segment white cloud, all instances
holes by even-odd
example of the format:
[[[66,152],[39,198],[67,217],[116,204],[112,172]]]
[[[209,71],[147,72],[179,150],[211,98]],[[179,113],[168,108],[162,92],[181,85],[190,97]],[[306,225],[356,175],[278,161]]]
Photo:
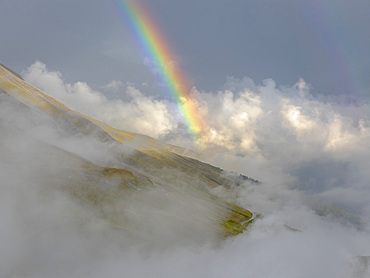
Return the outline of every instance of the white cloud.
[[[254,211],[263,214],[263,218],[255,222],[246,233],[225,241],[218,247],[203,245],[197,248],[181,246],[143,256],[137,248],[130,252],[110,248],[98,258],[83,257],[89,262],[89,267],[82,266],[75,272],[70,272],[70,277],[79,277],[82,273],[91,277],[112,276],[123,272],[131,276],[144,277],[155,275],[162,277],[184,276],[203,277],[244,277],[248,276],[263,277],[352,277],[361,270],[366,276],[366,262],[356,256],[368,256],[369,237],[370,193],[368,185],[370,178],[368,169],[370,153],[368,148],[370,136],[370,120],[367,113],[355,113],[351,116],[353,111],[369,111],[368,103],[358,107],[346,107],[327,102],[323,97],[310,95],[310,86],[301,79],[291,87],[277,87],[274,81],[269,79],[258,85],[248,78],[241,80],[230,78],[225,90],[215,93],[193,92],[198,101],[199,113],[207,124],[203,134],[204,146],[202,159],[206,161],[229,170],[235,170],[264,182],[260,184],[245,184],[235,188],[238,198],[217,187],[213,192]],[[86,83],[67,84],[60,73],[48,71],[42,63],[38,62],[31,66],[24,75],[27,80],[79,111],[108,123],[116,127],[166,139],[170,143],[188,144],[189,137],[184,139],[183,124],[172,103],[147,97],[134,87],[125,88],[125,101],[108,99],[101,93],[90,88]],[[362,232],[350,225],[344,226],[334,219],[317,215],[312,208],[317,201],[338,204],[362,216],[365,221]],[[68,253],[76,259],[81,255],[74,249]],[[3,233],[7,239],[9,232],[6,228]],[[11,226],[11,221],[4,217],[7,224]],[[88,239],[86,244],[96,246]],[[93,148],[105,152],[105,148]],[[294,232],[291,228],[301,230]]]
[[[216,94],[208,93],[198,93],[207,107],[207,113],[203,115],[210,128],[204,136],[208,148],[212,150],[207,157],[208,161],[220,165],[225,168],[235,170],[270,183],[284,182],[291,187],[299,188],[315,192],[325,199],[355,210],[362,213],[366,216],[370,207],[363,202],[350,201],[346,195],[340,193],[345,189],[349,196],[363,196],[370,197],[370,190],[366,189],[366,185],[370,179],[370,174],[365,173],[361,166],[370,164],[368,145],[370,133],[369,125],[370,119],[367,114],[361,113],[362,117],[348,115],[348,107],[344,107],[334,103],[327,103],[319,97],[315,97],[310,94],[308,85],[301,79],[294,86],[277,88],[273,80],[265,80],[262,85],[256,85],[249,79],[241,80],[239,85],[236,79],[232,79],[232,87],[237,89],[223,91]],[[306,188],[310,179],[316,180],[316,187]],[[349,166],[341,173],[338,167],[342,162]],[[320,163],[325,167],[308,168],[307,165]],[[365,103],[363,107],[358,107],[359,112],[368,109]]]
[[[322,172],[319,168],[309,174],[322,176],[319,180],[314,176],[309,178],[300,173],[312,162],[319,161],[329,170],[332,164],[335,170],[338,163],[344,161],[351,166],[347,182],[353,182],[347,185],[354,195],[363,194],[369,196],[363,185],[369,178],[366,171],[359,170],[361,163],[369,163],[365,155],[369,152],[367,147],[370,136],[370,120],[366,113],[359,114],[353,112],[355,108],[343,107],[310,94],[310,86],[302,79],[292,86],[278,88],[272,79],[265,79],[261,85],[257,85],[249,78],[241,79],[229,78],[226,90],[215,93],[198,92],[195,88],[193,93],[198,101],[197,105],[199,114],[205,120],[206,128],[202,134],[203,145],[207,161],[231,170],[235,170],[265,181],[285,181],[291,186],[298,187],[302,184],[310,184],[307,179],[324,182],[322,188],[328,187],[331,191],[330,196],[334,196],[337,186],[339,191],[345,185],[327,181],[339,180],[335,177],[335,171]],[[186,136],[183,123],[176,108],[176,104],[143,95],[139,90],[131,86],[126,87],[123,93],[125,99],[108,100],[102,93],[93,89],[83,82],[72,84],[63,81],[61,73],[47,70],[46,65],[36,61],[24,74],[25,79],[78,111],[96,118],[117,128],[164,139],[171,143],[188,145],[191,137]],[[108,87],[122,88],[120,81],[112,81]],[[358,111],[367,111],[366,103],[364,107],[357,107]],[[343,198],[337,202],[344,203],[349,198]],[[357,116],[352,118],[348,111]]]
[[[133,87],[129,86],[122,92],[122,98],[126,98],[127,101],[119,100],[109,100],[105,95],[98,91],[92,89],[86,82],[78,82],[71,84],[64,81],[60,72],[49,71],[43,63],[39,62],[35,62],[23,74],[26,81],[32,84],[61,101],[75,110],[104,122],[116,128],[147,135],[157,138],[165,135],[177,126],[175,119],[168,108],[168,102],[161,100],[157,100],[151,97],[145,96],[139,91]],[[123,85],[118,81],[113,81],[104,88],[112,88],[117,89]]]
[[[124,85],[121,81],[113,80],[111,82],[103,86],[102,85],[102,89],[108,92],[112,92],[116,93],[120,91],[124,86]]]

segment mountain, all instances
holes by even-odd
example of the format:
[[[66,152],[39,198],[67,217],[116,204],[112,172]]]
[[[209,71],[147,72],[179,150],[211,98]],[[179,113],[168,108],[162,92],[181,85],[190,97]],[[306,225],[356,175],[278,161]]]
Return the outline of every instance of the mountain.
[[[81,207],[81,211],[76,213],[79,222],[91,221],[91,217],[108,224],[122,233],[145,239],[150,237],[154,230],[161,234],[175,233],[190,237],[194,233],[202,234],[206,238],[210,233],[220,237],[240,234],[254,218],[253,214],[248,210],[217,197],[213,192],[221,188],[225,195],[232,194],[232,187],[247,182],[258,182],[242,175],[226,175],[222,169],[183,155],[185,149],[163,143],[149,137],[120,130],[73,110],[56,99],[24,81],[21,76],[0,64],[0,148],[1,162],[9,166],[15,176],[24,176],[27,183],[33,184],[36,191],[41,187],[40,193],[46,196],[55,190]],[[11,174],[3,173],[3,180],[12,179]]]

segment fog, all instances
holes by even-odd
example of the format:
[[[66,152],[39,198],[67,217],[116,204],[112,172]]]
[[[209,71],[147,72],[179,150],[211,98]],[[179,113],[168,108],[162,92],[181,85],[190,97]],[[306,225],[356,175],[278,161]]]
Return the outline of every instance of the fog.
[[[202,92],[194,88],[194,93],[199,102],[200,111],[208,127],[202,135],[203,149],[197,149],[199,159],[226,169],[225,175],[233,175],[232,170],[258,180],[262,183],[247,183],[234,187],[234,195],[220,187],[212,190],[214,194],[261,215],[243,234],[219,240],[208,226],[199,230],[176,223],[165,216],[158,221],[151,221],[151,213],[142,221],[145,237],[129,235],[111,225],[94,211],[58,188],[58,180],[70,178],[64,175],[69,168],[78,168],[81,161],[66,160],[63,155],[50,155],[54,146],[101,166],[115,165],[117,151],[129,154],[132,148],[77,135],[65,136],[54,120],[39,112],[15,105],[7,97],[1,96],[0,175],[1,179],[0,210],[0,240],[2,248],[0,255],[0,269],[4,277],[223,277],[368,277],[370,234],[369,220],[370,174],[367,170],[369,163],[369,104],[365,102],[357,106],[346,105],[323,96],[310,94],[310,86],[302,79],[291,86],[279,86],[269,79],[258,85],[248,78],[240,79],[230,78],[225,85],[225,90],[217,92]],[[23,72],[25,80],[54,96],[74,109],[121,129],[146,134],[166,142],[196,149],[191,137],[186,135],[186,128],[172,101],[147,97],[135,88],[112,81],[119,95],[119,100],[107,99],[102,92],[82,82],[71,84],[64,80],[61,73],[50,71],[38,61]],[[122,199],[147,213],[160,202],[162,192],[154,191],[139,197]],[[195,212],[170,202],[166,208],[181,212],[185,218]],[[344,209],[326,209],[332,204]]]

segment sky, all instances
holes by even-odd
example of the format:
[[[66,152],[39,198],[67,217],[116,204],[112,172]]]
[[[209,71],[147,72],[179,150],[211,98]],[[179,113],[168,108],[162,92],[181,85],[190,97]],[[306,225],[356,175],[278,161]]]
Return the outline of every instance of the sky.
[[[300,77],[311,85],[313,92],[326,95],[342,96],[344,101],[358,103],[368,98],[370,61],[367,51],[370,46],[370,20],[367,14],[370,4],[365,0],[346,1],[342,0],[307,1],[303,0],[255,1],[235,0],[231,1],[217,0],[193,1],[141,0],[155,20],[177,57],[177,61],[193,85],[202,91],[216,91],[222,89],[228,77],[240,78],[249,77],[258,83],[267,78],[273,78],[279,85],[293,85]],[[103,1],[76,1],[17,0],[0,2],[1,24],[3,28],[0,47],[1,62],[19,73],[38,59],[47,65],[50,69],[62,72],[65,79],[70,82],[85,81],[95,87],[104,86],[114,80],[137,85],[146,84],[145,94],[163,95],[157,79],[146,63],[134,37],[122,15],[115,0]]]
[[[121,129],[150,136],[168,143],[201,150],[200,159],[229,171],[235,171],[259,180],[263,183],[236,188],[239,197],[229,200],[263,215],[247,232],[218,246],[182,246],[143,256],[140,248],[127,252],[115,249],[113,242],[99,257],[92,257],[83,250],[97,248],[106,241],[96,234],[86,239],[80,230],[53,227],[45,231],[49,239],[59,235],[60,244],[55,243],[55,257],[48,257],[46,250],[34,246],[32,236],[16,228],[25,220],[20,213],[10,218],[7,213],[18,198],[17,192],[28,192],[27,169],[13,180],[7,162],[1,159],[0,175],[8,182],[8,187],[2,187],[1,221],[7,223],[0,232],[1,239],[12,255],[8,270],[15,266],[26,273],[28,264],[38,266],[23,254],[32,253],[41,260],[48,259],[57,266],[60,261],[60,277],[64,276],[63,265],[70,265],[64,254],[68,254],[71,260],[82,258],[69,273],[70,277],[91,276],[115,277],[124,270],[142,278],[151,274],[170,277],[191,271],[194,277],[224,277],[231,274],[236,277],[367,277],[369,260],[362,256],[369,256],[370,232],[369,179],[370,101],[368,73],[370,69],[370,34],[369,1],[316,0],[246,1],[203,0],[199,1],[140,0],[156,22],[174,53],[175,63],[188,78],[197,107],[197,112],[207,125],[201,149],[190,135],[176,103],[164,90],[152,61],[141,50],[116,1],[79,1],[13,0],[0,2],[0,22],[3,30],[0,39],[0,62],[21,74],[25,80],[78,111]],[[38,128],[30,133],[103,166],[112,154],[107,146],[84,145],[72,138],[56,138],[53,131]],[[338,219],[334,213],[322,217],[316,213],[317,204],[333,204],[347,210],[350,216]],[[63,200],[41,215],[46,219],[67,219],[64,212],[72,204]],[[27,199],[36,215],[41,210],[37,193]],[[2,119],[19,118],[5,105],[1,105]],[[227,198],[221,188],[216,188],[214,194]],[[285,225],[298,229],[300,233],[292,233]],[[43,244],[43,239],[37,237],[35,242]],[[31,230],[38,231],[37,225],[31,225]],[[14,247],[7,242],[18,242]],[[29,248],[20,248],[25,242]]]

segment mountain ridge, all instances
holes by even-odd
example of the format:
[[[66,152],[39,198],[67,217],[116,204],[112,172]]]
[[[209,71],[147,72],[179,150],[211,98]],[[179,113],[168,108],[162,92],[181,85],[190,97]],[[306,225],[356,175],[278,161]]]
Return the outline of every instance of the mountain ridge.
[[[250,219],[253,215],[250,211],[222,200],[211,193],[211,189],[220,186],[229,190],[236,182],[224,177],[222,169],[178,153],[184,151],[179,147],[165,144],[150,137],[131,133],[113,128],[102,122],[73,110],[53,97],[30,85],[9,69],[0,64],[0,88],[2,92],[9,96],[16,102],[45,113],[60,124],[63,134],[69,138],[73,133],[96,138],[99,142],[113,144],[117,149],[121,145],[131,148],[129,156],[124,152],[114,152],[112,161],[106,165],[100,165],[82,158],[78,155],[62,149],[56,145],[40,143],[40,148],[49,150],[46,157],[33,154],[33,159],[39,161],[45,159],[43,163],[47,165],[49,157],[57,157],[62,161],[74,161],[78,166],[70,168],[68,164],[63,167],[59,166],[58,170],[74,178],[68,179],[57,176],[58,188],[67,191],[69,195],[93,208],[99,216],[118,227],[137,226],[135,220],[129,225],[127,219],[123,217],[118,205],[124,200],[131,203],[127,198],[127,194],[148,203],[153,202],[152,206],[145,209],[144,214],[153,213],[160,218],[164,215],[181,223],[190,223],[198,228],[206,223],[219,233],[225,235],[235,235],[243,232],[248,224],[246,220]],[[193,206],[199,208],[193,214],[180,217],[181,213],[172,213],[162,208],[158,203],[167,203],[175,204],[175,211],[182,207],[184,211],[193,211]],[[134,205],[130,205],[137,214],[140,210]],[[156,197],[151,198],[142,197],[152,194]]]

